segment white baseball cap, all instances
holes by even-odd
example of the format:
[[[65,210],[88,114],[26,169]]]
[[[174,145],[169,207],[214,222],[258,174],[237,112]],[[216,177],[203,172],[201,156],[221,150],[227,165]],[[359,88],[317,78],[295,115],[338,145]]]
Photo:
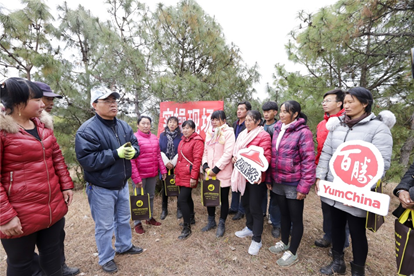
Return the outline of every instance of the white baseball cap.
[[[91,89],[91,101],[90,103],[92,107],[93,102],[94,102],[99,99],[105,99],[112,95],[117,99],[121,98],[120,97],[120,95],[118,92],[112,91],[105,87],[106,86],[98,85],[100,86],[96,86]]]

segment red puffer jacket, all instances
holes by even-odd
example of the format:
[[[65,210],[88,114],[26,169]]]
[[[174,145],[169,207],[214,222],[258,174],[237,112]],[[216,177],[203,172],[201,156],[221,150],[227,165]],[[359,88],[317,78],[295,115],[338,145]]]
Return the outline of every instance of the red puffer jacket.
[[[36,118],[32,119],[37,128],[41,141],[38,140],[17,125],[11,117],[0,113],[0,145],[1,157],[0,161],[1,175],[0,198],[0,225],[6,224],[17,215],[20,220],[24,234],[17,236],[7,236],[0,232],[0,239],[19,238],[49,227],[61,219],[67,212],[68,208],[63,198],[62,191],[74,188],[60,149],[52,130],[51,116],[47,115],[47,121]],[[47,123],[48,127],[43,122]]]
[[[178,157],[177,164],[175,168],[175,175],[176,185],[179,186],[190,187],[190,179],[198,180],[200,171],[200,166],[202,162],[202,158],[204,150],[204,141],[202,137],[196,133],[194,133],[189,137],[187,138],[183,135],[177,151]],[[190,173],[190,166],[191,164],[184,158],[186,158],[193,164]],[[196,188],[197,184],[192,188]]]
[[[326,125],[327,121],[332,117],[339,117],[343,115],[345,111],[342,108],[342,110],[337,113],[338,114],[330,115],[330,116],[326,113],[325,112],[324,118],[317,126],[317,154],[315,160],[315,164],[318,165],[320,156],[326,139],[329,133],[329,130],[327,130]]]
[[[162,174],[166,174],[167,171],[162,159],[159,144],[158,138],[154,134],[150,133],[144,133],[139,130],[134,134],[136,136],[140,149],[140,153],[137,159],[131,159],[132,173],[131,178],[135,184],[142,182],[142,179],[147,178],[154,177],[158,175],[158,170],[160,170]]]

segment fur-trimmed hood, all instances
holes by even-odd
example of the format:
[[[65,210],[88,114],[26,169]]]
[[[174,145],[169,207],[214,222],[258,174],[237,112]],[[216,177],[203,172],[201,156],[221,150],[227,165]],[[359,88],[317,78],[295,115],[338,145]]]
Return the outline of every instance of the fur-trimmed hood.
[[[4,130],[8,133],[15,133],[19,132],[20,127],[14,120],[10,115],[6,115],[5,109],[3,105],[4,104],[0,104],[0,130]],[[44,124],[46,128],[53,130],[53,119],[51,115],[44,110],[43,110],[40,117],[33,120],[37,121],[39,121]]]

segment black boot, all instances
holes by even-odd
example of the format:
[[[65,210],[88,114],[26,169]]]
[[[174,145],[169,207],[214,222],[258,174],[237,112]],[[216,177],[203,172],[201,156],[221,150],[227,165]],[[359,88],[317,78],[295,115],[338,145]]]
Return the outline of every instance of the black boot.
[[[191,235],[192,231],[191,233],[191,228],[190,224],[186,223],[184,223],[183,229],[179,237],[178,238],[178,239],[183,240],[187,238]]]
[[[216,237],[219,238],[217,237],[222,237],[224,235],[225,231],[225,221],[224,219],[220,219],[219,222],[218,227],[216,233]]]
[[[346,270],[346,266],[344,260],[344,253],[339,253],[333,250],[332,249],[333,260],[329,265],[322,268],[320,270],[321,273],[327,275],[333,275],[334,273],[341,274],[345,274]]]
[[[194,213],[190,215],[190,224],[194,225],[196,223],[195,220],[195,214]],[[180,225],[178,226],[184,226],[184,222],[182,222],[178,224]]]
[[[351,275],[354,276],[365,276],[365,266],[361,266],[354,263],[355,262],[350,262],[351,266]]]
[[[181,219],[182,217],[183,216],[181,211],[179,207],[178,206],[177,204],[177,219]]]
[[[162,209],[162,212],[160,218],[162,220],[164,220],[168,214],[168,210],[166,209]]]
[[[216,225],[215,216],[208,216],[208,222],[206,226],[201,229],[202,232],[205,232],[210,230],[216,228]]]

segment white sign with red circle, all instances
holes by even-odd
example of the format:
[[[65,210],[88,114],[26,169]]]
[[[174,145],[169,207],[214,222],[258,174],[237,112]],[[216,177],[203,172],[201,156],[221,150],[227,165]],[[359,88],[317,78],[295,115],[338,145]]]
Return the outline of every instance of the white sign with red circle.
[[[373,192],[372,193],[371,188],[376,185],[377,181],[381,179],[384,171],[384,161],[380,152],[373,144],[360,140],[354,140],[343,143],[339,146],[333,155],[329,163],[330,169],[334,177],[333,182],[321,180],[319,183],[319,190],[318,195],[352,206],[384,216],[388,214],[388,210],[390,199],[389,195]]]

